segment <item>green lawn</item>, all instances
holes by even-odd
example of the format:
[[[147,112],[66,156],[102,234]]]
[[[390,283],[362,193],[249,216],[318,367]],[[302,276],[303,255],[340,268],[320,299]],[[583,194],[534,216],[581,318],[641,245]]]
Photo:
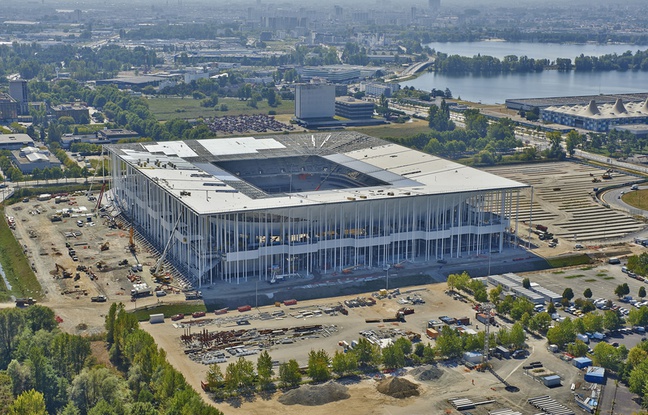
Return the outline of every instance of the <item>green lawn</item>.
[[[648,190],[638,190],[627,193],[622,196],[622,200],[626,203],[634,207],[644,210],[648,210]]]
[[[176,97],[169,97],[165,98],[156,98],[146,99],[151,111],[159,121],[165,121],[177,118],[188,119],[192,119],[230,115],[268,114],[269,111],[274,111],[278,114],[294,114],[294,101],[282,100],[281,104],[274,108],[268,106],[266,101],[259,102],[256,109],[247,105],[247,101],[242,101],[235,98],[219,98],[218,109],[222,103],[227,105],[229,111],[215,111],[214,108],[200,107],[200,101],[189,97],[182,98]]]
[[[412,122],[406,122],[402,124],[397,124],[395,123],[378,126],[358,127],[352,127],[348,129],[379,138],[387,138],[394,137],[398,138],[411,136],[423,133],[431,133],[427,120],[412,119]]]
[[[22,246],[18,243],[4,218],[4,207],[0,211],[2,215],[2,220],[0,220],[0,262],[7,278],[12,287],[11,291],[8,290],[3,280],[0,278],[0,301],[8,301],[12,294],[17,297],[32,297],[39,300],[42,299],[42,289],[36,277],[29,264],[27,257],[24,255]]]
[[[148,321],[151,314],[164,314],[166,319],[176,314],[182,313],[190,317],[193,312],[200,311],[207,311],[205,304],[189,304],[183,303],[167,304],[161,303],[160,305],[136,310],[132,312],[139,321]]]
[[[574,255],[560,257],[548,258],[547,261],[551,267],[558,268],[580,265],[590,264],[591,260],[588,255],[584,254],[578,254]]]

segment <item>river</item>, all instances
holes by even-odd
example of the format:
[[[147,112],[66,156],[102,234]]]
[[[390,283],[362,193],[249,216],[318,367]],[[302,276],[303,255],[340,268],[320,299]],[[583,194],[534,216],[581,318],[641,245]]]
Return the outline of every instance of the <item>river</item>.
[[[532,73],[484,75],[454,75],[426,73],[415,79],[403,82],[401,86],[413,86],[418,89],[429,91],[433,88],[444,90],[448,87],[456,98],[488,104],[504,103],[507,98],[526,98],[619,93],[644,92],[648,91],[648,71],[562,72],[554,70],[546,70],[539,73]],[[643,48],[631,45],[557,44],[547,44],[523,42],[516,43],[508,42],[483,41],[479,42],[436,43],[428,44],[431,48],[444,53],[472,56],[479,54],[502,58],[507,55],[526,56],[539,59],[574,58],[582,53],[586,55],[597,56],[614,53],[621,54],[628,50],[636,51]]]

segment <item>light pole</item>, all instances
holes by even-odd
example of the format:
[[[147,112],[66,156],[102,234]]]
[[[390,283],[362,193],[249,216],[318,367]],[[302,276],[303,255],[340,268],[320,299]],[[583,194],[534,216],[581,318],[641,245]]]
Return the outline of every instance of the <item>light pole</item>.
[[[391,266],[388,263],[385,268],[386,272],[386,290],[390,289],[389,288],[389,270]]]

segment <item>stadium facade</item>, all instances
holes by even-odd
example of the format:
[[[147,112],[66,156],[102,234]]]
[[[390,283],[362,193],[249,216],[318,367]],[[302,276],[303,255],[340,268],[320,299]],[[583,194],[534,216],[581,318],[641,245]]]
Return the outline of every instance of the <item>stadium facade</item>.
[[[379,139],[354,132],[321,133],[184,141],[119,144],[105,146],[111,155],[114,202],[147,240],[161,251],[169,243],[167,257],[194,285],[201,286],[219,281],[238,282],[250,279],[271,280],[280,276],[337,273],[341,275],[355,268],[383,267],[405,261],[432,261],[444,258],[477,255],[498,251],[516,240],[520,191],[529,186]]]

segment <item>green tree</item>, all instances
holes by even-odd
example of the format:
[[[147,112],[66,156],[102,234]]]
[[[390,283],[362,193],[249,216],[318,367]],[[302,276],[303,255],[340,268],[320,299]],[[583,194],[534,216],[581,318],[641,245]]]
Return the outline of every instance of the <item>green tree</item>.
[[[19,395],[9,407],[8,412],[9,415],[47,415],[44,397],[41,393],[34,390],[26,391]]]
[[[548,330],[547,333],[547,339],[550,344],[555,344],[562,348],[568,343],[573,342],[575,339],[576,334],[574,328],[572,320],[569,317],[564,320]]]
[[[576,357],[581,357],[585,356],[589,348],[587,344],[580,340],[576,340],[574,343],[570,343],[567,348],[568,353]]]
[[[531,287],[531,283],[529,278],[524,278],[522,282],[523,287],[527,289],[530,289]]]
[[[356,345],[352,351],[352,353],[356,356],[358,364],[361,366],[372,366],[376,365],[379,360],[380,354],[378,347],[374,345],[365,338],[361,337]]]
[[[408,338],[404,337],[400,337],[393,343],[402,350],[404,356],[409,356],[412,352],[413,347],[412,343]]]
[[[524,346],[526,338],[523,326],[520,322],[516,322],[511,328],[509,339],[510,344],[516,348],[520,348]]]
[[[355,371],[357,368],[358,363],[355,354],[351,353],[347,353],[336,351],[333,357],[332,362],[332,371],[341,377],[348,373]]]
[[[574,154],[577,147],[582,144],[583,138],[577,131],[571,130],[566,136],[565,140],[567,152],[571,158]]]
[[[582,317],[583,324],[586,332],[599,332],[603,330],[604,326],[604,319],[602,315],[598,313],[588,313]]]
[[[586,288],[584,292],[583,291],[583,296],[588,299],[590,299],[591,298],[593,294],[590,288]]]
[[[489,291],[488,297],[490,302],[496,305],[500,302],[500,297],[503,289],[501,285],[499,285]]]
[[[616,330],[621,327],[622,322],[621,319],[616,311],[605,311],[603,318],[603,325],[605,329],[612,331]]]
[[[259,356],[257,363],[257,371],[259,378],[259,382],[262,389],[266,389],[270,385],[272,378],[274,374],[272,360],[268,352],[264,350]]]
[[[552,321],[551,316],[546,312],[536,314],[532,317],[529,325],[529,329],[543,333],[546,333],[550,326]]]
[[[529,315],[533,314],[534,310],[534,304],[525,298],[519,297],[514,300],[510,311],[510,315],[514,321],[520,320],[525,313]]]
[[[281,364],[279,368],[279,377],[282,388],[287,388],[299,386],[301,382],[302,378],[299,367],[299,365],[296,360],[292,359],[287,362]]]
[[[621,365],[627,354],[627,350],[624,345],[616,347],[604,342],[600,342],[594,347],[593,356],[594,363],[597,365],[616,372],[620,369]]]
[[[402,368],[405,364],[405,356],[403,353],[402,349],[395,344],[392,344],[382,349],[382,358],[383,364],[386,369],[395,369]]]
[[[570,301],[574,298],[574,294],[572,288],[567,287],[563,292],[562,297]]]
[[[8,413],[8,409],[14,399],[13,391],[12,378],[4,371],[0,371],[0,414],[5,415]]]
[[[226,369],[224,382],[226,387],[229,391],[235,391],[239,390],[245,393],[252,388],[255,380],[254,365],[252,362],[242,357],[240,357],[237,361],[229,364]]]
[[[646,297],[646,290],[644,286],[641,286],[638,292],[638,297],[642,299],[645,297]]]
[[[308,374],[311,379],[315,382],[325,382],[331,378],[331,372],[329,368],[330,363],[330,359],[328,355],[325,350],[321,349],[322,350],[316,351],[311,350],[309,353],[308,364]]]
[[[555,313],[556,313],[556,308],[553,302],[549,302],[548,306],[547,307],[547,312],[550,316]]]
[[[462,347],[462,341],[459,335],[456,331],[452,329],[448,326],[443,326],[442,330],[436,340],[436,347],[440,355],[452,358],[461,356],[463,352]]]
[[[220,367],[217,363],[213,363],[215,364],[210,365],[207,373],[206,380],[207,385],[210,390],[216,390],[224,385],[224,377]]]

